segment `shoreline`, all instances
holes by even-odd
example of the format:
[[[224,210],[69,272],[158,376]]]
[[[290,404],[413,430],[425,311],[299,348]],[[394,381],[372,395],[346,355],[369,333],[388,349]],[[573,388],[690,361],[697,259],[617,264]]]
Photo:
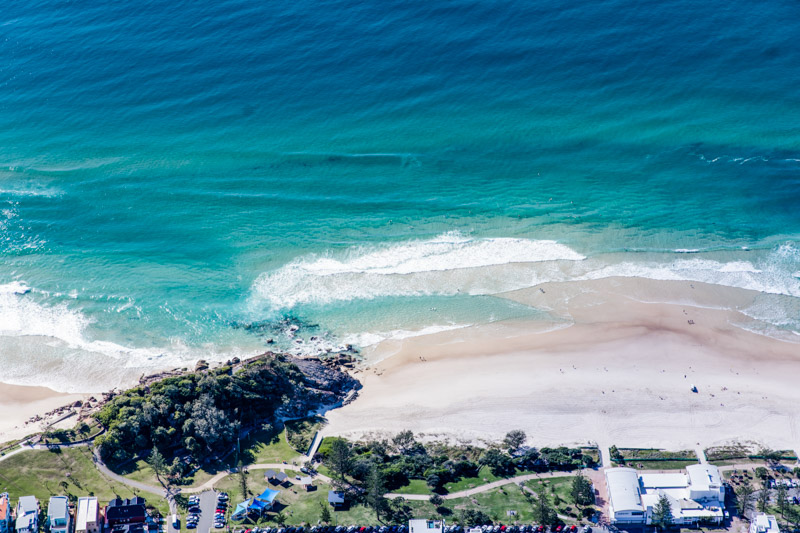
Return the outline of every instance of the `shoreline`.
[[[523,321],[488,324],[395,342],[387,341],[368,354],[376,363],[359,375],[364,386],[358,401],[330,413],[326,434],[354,437],[370,434],[391,434],[408,428],[420,434],[466,441],[497,440],[509,430],[521,427],[534,445],[587,444],[688,449],[739,440],[756,441],[775,448],[800,449],[799,416],[792,411],[800,396],[793,376],[800,375],[800,345],[747,331],[738,325],[751,319],[736,310],[721,309],[720,300],[735,308],[744,308],[758,293],[688,282],[656,282],[637,279],[611,279],[580,283],[550,284],[503,295],[521,302],[549,308],[557,315],[569,314],[572,325],[542,332]],[[648,302],[648,296],[669,295],[673,303]]]
[[[21,439],[29,435],[43,431],[48,424],[59,417],[45,414],[78,401],[85,401],[92,394],[68,393],[61,393],[46,387],[18,385],[0,383],[0,443]],[[39,416],[40,420],[29,421]]]
[[[364,384],[356,401],[327,413],[330,422],[323,433],[355,437],[371,434],[392,434],[408,428],[425,437],[470,441],[497,441],[510,429],[523,428],[534,445],[592,444],[678,449],[747,439],[790,450],[800,449],[800,419],[790,408],[800,397],[792,378],[800,374],[800,345],[746,330],[752,319],[735,309],[745,309],[760,293],[699,283],[612,278],[585,282],[551,283],[499,296],[549,311],[554,321],[505,321],[383,342],[364,352],[366,363],[352,374]],[[48,419],[26,424],[29,419],[90,396],[55,392],[49,388],[0,384],[0,443],[41,431]]]

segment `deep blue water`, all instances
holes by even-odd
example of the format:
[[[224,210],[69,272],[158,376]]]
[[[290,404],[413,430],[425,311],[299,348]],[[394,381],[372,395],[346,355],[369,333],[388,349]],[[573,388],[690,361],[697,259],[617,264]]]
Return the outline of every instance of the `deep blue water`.
[[[800,17],[797,2],[631,2],[263,2],[224,0],[213,2],[11,2],[0,13],[0,381],[48,384],[60,390],[100,389],[130,380],[140,370],[203,358],[221,359],[262,349],[267,335],[309,351],[349,342],[364,345],[389,336],[512,318],[548,318],[547,311],[510,303],[494,294],[551,280],[589,279],[617,275],[694,280],[764,291],[764,302],[748,313],[781,331],[800,331]],[[287,316],[303,325],[301,344],[286,336]]]

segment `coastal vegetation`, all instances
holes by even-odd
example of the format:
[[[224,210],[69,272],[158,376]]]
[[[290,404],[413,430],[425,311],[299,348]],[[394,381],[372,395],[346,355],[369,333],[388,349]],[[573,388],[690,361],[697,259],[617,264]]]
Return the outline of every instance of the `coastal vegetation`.
[[[340,438],[330,437],[325,439],[319,447],[317,454],[330,470],[333,478],[341,488],[362,487],[367,484],[368,477],[373,470],[379,473],[387,490],[410,493],[425,493],[420,491],[426,489],[431,492],[442,494],[465,489],[475,485],[528,472],[566,471],[595,466],[593,459],[577,448],[523,448],[520,441],[504,441],[505,449],[498,447],[482,448],[470,445],[455,446],[439,443],[419,443],[409,430],[397,434],[390,440],[376,440],[352,443]]]
[[[234,451],[234,445],[242,435],[252,431],[264,430],[269,433],[281,417],[294,418],[320,405],[338,400],[342,390],[356,386],[357,382],[343,375],[322,378],[319,366],[309,369],[310,364],[272,353],[243,364],[224,366],[213,370],[207,369],[166,378],[128,390],[106,403],[94,417],[106,428],[106,433],[96,438],[95,443],[104,461],[112,465],[119,465],[154,449],[170,461],[170,475],[184,475],[181,457],[186,456],[199,463],[210,457],[222,457]],[[306,366],[302,371],[299,364]]]

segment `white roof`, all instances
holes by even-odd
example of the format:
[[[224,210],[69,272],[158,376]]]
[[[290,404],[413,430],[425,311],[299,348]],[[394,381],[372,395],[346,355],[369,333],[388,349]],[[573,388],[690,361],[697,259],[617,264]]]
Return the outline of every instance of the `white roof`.
[[[760,533],[779,533],[779,528],[777,522],[774,516],[763,513],[758,513],[752,523],[751,530],[756,529],[754,530]]]
[[[303,485],[311,485],[312,483],[312,479],[310,476],[307,476],[300,478],[299,483]]]
[[[605,473],[609,494],[611,504],[615,512],[624,511],[643,511],[639,488],[639,482],[636,470],[624,467],[618,468],[607,469]]]
[[[76,531],[87,530],[87,523],[93,524],[97,522],[98,514],[98,501],[96,497],[81,497],[78,501],[78,506],[76,514]]]
[[[652,473],[648,474],[640,474],[641,483],[644,488],[685,488],[688,484],[687,476],[681,473]]]
[[[714,488],[719,488],[722,483],[720,473],[717,466],[708,464],[695,464],[686,467],[690,482],[692,487],[701,490],[710,488],[713,484]]]

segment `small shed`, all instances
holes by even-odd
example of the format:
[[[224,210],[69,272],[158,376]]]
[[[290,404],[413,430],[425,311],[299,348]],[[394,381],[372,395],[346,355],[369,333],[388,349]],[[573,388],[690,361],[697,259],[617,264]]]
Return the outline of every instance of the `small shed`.
[[[299,479],[298,484],[302,485],[307,492],[313,490],[313,482],[311,477],[309,476],[304,476]]]
[[[334,509],[338,509],[344,506],[344,502],[345,502],[343,493],[339,491],[328,491],[328,502]]]

